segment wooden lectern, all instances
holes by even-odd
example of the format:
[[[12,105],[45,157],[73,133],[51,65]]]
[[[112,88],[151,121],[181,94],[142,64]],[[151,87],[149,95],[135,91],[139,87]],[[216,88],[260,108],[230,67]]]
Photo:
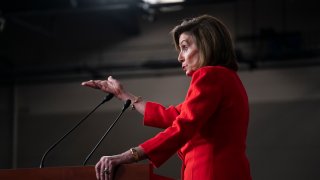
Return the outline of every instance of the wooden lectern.
[[[87,166],[83,167],[57,167],[41,168],[19,169],[8,169],[0,170],[0,180],[20,180],[24,179],[31,180],[96,180],[95,171],[93,166]],[[154,174],[153,169],[151,165],[143,164],[127,164],[125,165],[121,165],[117,170],[115,176],[115,180],[173,180],[173,179]]]

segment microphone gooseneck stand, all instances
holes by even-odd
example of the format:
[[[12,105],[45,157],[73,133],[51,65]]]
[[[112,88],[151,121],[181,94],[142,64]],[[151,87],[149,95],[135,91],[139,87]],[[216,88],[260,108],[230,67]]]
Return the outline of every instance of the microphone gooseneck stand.
[[[87,162],[92,155],[94,153],[98,146],[99,146],[106,136],[114,126],[120,118],[126,109],[130,106],[131,102],[131,100],[129,99],[127,100],[126,101],[122,109],[122,110],[116,119],[110,126],[102,137],[93,149],[86,158],[84,162],[83,161],[83,166],[85,166]]]
[[[88,114],[81,120],[70,130],[64,135],[45,152],[41,160],[40,164],[40,168],[43,168],[44,166],[44,162],[47,155],[50,151],[54,148],[67,136],[73,131],[84,121],[99,107],[106,102],[112,99],[114,95],[113,94],[110,94],[106,95],[102,102],[99,104]]]

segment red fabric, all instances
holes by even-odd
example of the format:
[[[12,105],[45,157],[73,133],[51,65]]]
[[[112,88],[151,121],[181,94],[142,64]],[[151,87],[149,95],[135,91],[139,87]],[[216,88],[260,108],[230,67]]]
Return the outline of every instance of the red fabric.
[[[182,175],[182,179],[187,180],[251,180],[249,163],[245,154],[247,129],[249,116],[249,107],[246,92],[236,72],[220,66],[207,66],[199,69],[193,74],[190,86],[186,97],[183,103],[175,107],[173,106],[166,108],[159,104],[148,102],[146,106],[144,120],[145,125],[163,128],[167,128],[166,129],[140,145],[144,150],[147,155],[154,166],[158,167],[164,163],[168,158],[178,151],[179,157],[183,160]]]

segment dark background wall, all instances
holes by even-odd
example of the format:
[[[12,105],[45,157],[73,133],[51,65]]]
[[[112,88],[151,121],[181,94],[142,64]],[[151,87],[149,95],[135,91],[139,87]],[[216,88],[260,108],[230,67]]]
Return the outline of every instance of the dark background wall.
[[[177,104],[182,101],[187,90],[189,80],[181,71],[176,59],[177,55],[171,42],[169,31],[184,18],[206,13],[213,15],[221,19],[229,28],[234,38],[241,67],[239,74],[248,92],[251,111],[247,150],[250,161],[253,178],[258,180],[271,179],[319,179],[320,175],[316,166],[320,162],[319,149],[320,85],[319,34],[317,1],[284,0],[280,1],[254,0],[239,0],[195,3],[191,1],[180,10],[167,12],[156,9],[155,14],[149,14],[124,0],[119,3],[94,4],[83,1],[59,1],[44,3],[33,1],[17,6],[17,2],[9,1],[1,4],[0,22],[6,21],[0,32],[0,135],[1,139],[0,158],[0,169],[38,167],[41,157],[45,150],[91,110],[104,97],[104,93],[80,86],[81,81],[112,75],[121,80],[128,90],[149,100],[157,101],[165,105]],[[114,99],[102,107],[85,122],[80,128],[48,155],[45,166],[58,166],[81,165],[85,157],[121,109],[122,103]],[[142,126],[142,116],[133,111],[127,111],[88,163],[93,166],[100,156],[119,153],[146,140],[161,130]],[[175,156],[155,172],[179,179],[181,161]]]
[[[9,87],[10,88],[6,88],[2,87],[0,91],[1,101],[0,109],[1,117],[0,125],[1,129],[0,131],[1,135],[0,134],[1,139],[2,147],[0,151],[1,161],[1,167],[4,168],[4,167],[8,168],[12,166],[12,158],[13,152],[12,154],[13,138],[13,121],[14,117],[13,112],[14,102],[14,98],[13,93],[14,95],[14,89]]]

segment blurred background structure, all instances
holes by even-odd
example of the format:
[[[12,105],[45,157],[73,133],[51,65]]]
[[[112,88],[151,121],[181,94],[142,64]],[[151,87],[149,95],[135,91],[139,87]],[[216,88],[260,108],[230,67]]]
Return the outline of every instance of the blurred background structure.
[[[189,81],[182,71],[169,33],[171,29],[185,18],[208,14],[218,17],[228,26],[234,39],[240,65],[239,74],[248,92],[250,102],[251,116],[248,137],[248,155],[254,180],[319,179],[320,145],[320,34],[318,2],[314,0],[183,0],[173,2],[130,0],[28,0],[1,0],[0,6],[0,169],[38,167],[43,153],[52,144],[101,101],[104,96],[102,92],[83,87],[79,83],[91,79],[102,79],[109,75],[121,80],[128,90],[151,101],[157,101],[166,105],[176,104],[183,100]],[[81,127],[52,151],[45,162],[45,166],[80,166],[84,159],[122,108],[122,103],[114,99],[104,105],[84,123]],[[161,130],[142,126],[142,116],[133,111],[128,111],[88,162],[91,166],[103,155],[116,154],[140,143],[156,134]],[[175,156],[156,171],[160,174],[179,179],[181,161]]]

